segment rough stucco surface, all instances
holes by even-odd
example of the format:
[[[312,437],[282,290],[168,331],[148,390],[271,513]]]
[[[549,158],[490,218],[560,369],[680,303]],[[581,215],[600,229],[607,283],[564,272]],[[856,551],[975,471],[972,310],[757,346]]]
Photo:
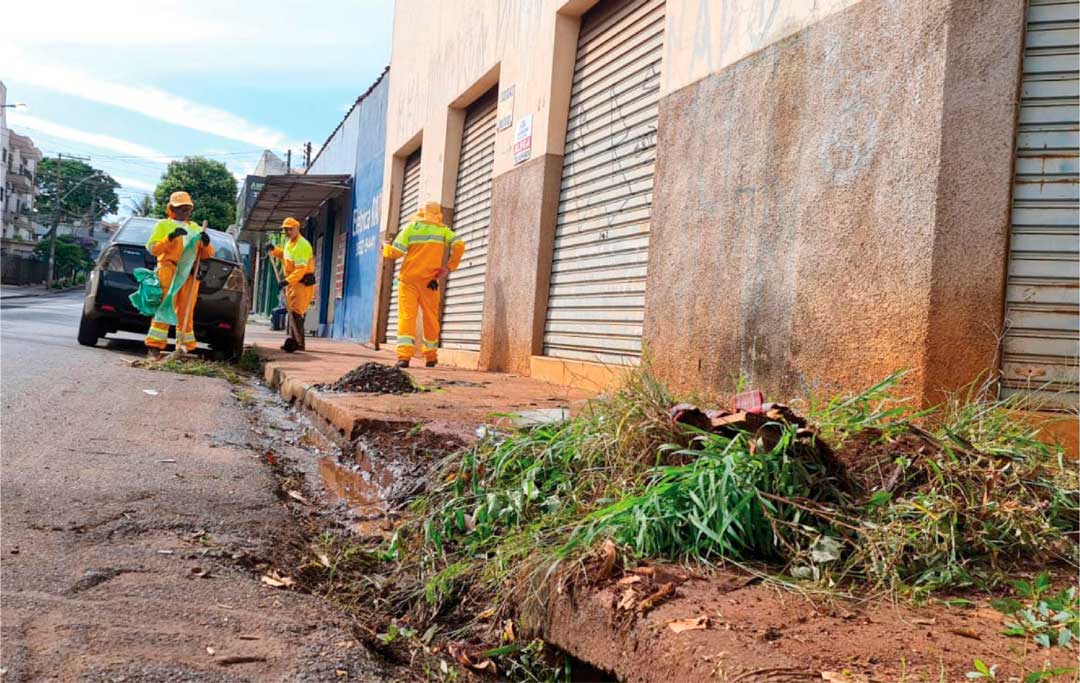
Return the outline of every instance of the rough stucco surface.
[[[928,343],[938,331],[930,329],[931,294],[945,295],[957,280],[967,289],[976,274],[990,273],[985,282],[1001,283],[1000,177],[983,186],[983,168],[967,168],[968,182],[952,182],[967,163],[1009,164],[1000,153],[1002,91],[1015,94],[1015,74],[1001,83],[998,67],[986,68],[982,86],[993,94],[967,93],[994,103],[995,153],[975,151],[942,167],[942,124],[948,36],[966,35],[954,78],[962,78],[984,55],[1006,60],[1005,42],[1019,40],[1020,21],[1010,0],[1007,12],[978,14],[975,0],[954,3],[951,29],[949,0],[866,0],[661,101],[644,335],[657,373],[680,388],[727,389],[742,374],[772,395],[866,385],[901,367],[911,368],[907,387],[918,394],[926,390]],[[964,264],[935,269],[935,257],[956,258],[959,246],[985,237],[996,244],[973,252]],[[980,144],[979,123],[961,121],[964,127],[945,136],[951,148]],[[970,217],[961,203],[950,204],[950,193],[971,191],[978,184],[979,200],[991,203]],[[949,97],[951,122],[979,103],[967,103],[960,94]],[[991,303],[976,307],[978,312],[1001,308],[1001,292],[979,292]],[[950,211],[948,220],[938,220],[939,188]],[[938,228],[953,237],[938,240]],[[980,36],[994,45],[976,46]]]
[[[536,345],[541,337],[546,309],[556,211],[562,162],[562,155],[543,155],[493,179],[492,207],[482,325],[480,369],[528,374],[530,356],[537,352]]]
[[[982,0],[953,1],[948,32],[937,215],[930,310],[926,385],[930,401],[941,400],[940,390],[954,389],[970,382],[979,371],[999,366],[997,337],[1002,331],[1014,147],[1025,6],[1023,0],[1000,0],[989,13]]]

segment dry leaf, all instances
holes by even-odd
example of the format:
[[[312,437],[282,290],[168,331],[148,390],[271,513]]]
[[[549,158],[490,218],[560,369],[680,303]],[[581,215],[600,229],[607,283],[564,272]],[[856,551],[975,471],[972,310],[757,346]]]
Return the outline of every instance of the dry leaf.
[[[250,641],[259,640],[262,638],[260,636],[252,635],[238,635],[237,638],[241,640],[246,640]]]
[[[675,593],[675,587],[674,583],[665,583],[658,589],[639,603],[636,609],[638,612],[643,614],[670,597]]]
[[[299,491],[293,490],[288,490],[288,496],[293,499],[303,504],[308,504],[307,500],[304,497]]]
[[[237,664],[264,662],[266,661],[266,657],[260,656],[253,656],[240,655],[225,657],[216,660],[216,663],[222,666],[227,666]]]
[[[598,579],[605,580],[611,576],[615,566],[617,558],[616,546],[610,539],[606,539],[604,542],[600,551],[602,561]]]
[[[655,569],[650,566],[641,566],[629,570],[630,573],[645,576],[653,576],[655,573]]]
[[[832,683],[866,683],[867,678],[861,675],[848,672],[833,672],[823,671],[820,676],[824,681],[828,681]]]
[[[212,656],[217,652],[214,648],[210,646],[206,646],[205,650],[206,650],[207,654]]]
[[[209,570],[197,566],[191,568],[190,573],[191,577],[203,578],[207,578],[211,575]]]
[[[641,582],[643,580],[641,576],[637,575],[630,575],[622,578],[618,581],[616,585],[621,586],[626,586]]]
[[[709,616],[700,616],[700,617],[669,621],[667,625],[676,634],[686,631],[707,629],[710,625]]]
[[[289,577],[280,575],[274,572],[261,575],[261,581],[265,584],[274,587],[289,587],[294,585],[295,581]]]
[[[504,642],[512,642],[516,641],[516,636],[512,620],[505,620],[502,636]]]
[[[622,598],[616,607],[620,610],[627,611],[632,610],[637,600],[636,594],[632,588],[627,588],[624,593]]]
[[[936,618],[916,618],[912,620],[914,624],[923,625],[932,625],[936,624]]]
[[[490,619],[495,615],[495,608],[490,608],[485,610],[478,614],[476,618],[482,621]]]
[[[449,654],[461,665],[475,671],[497,673],[497,667],[490,659],[483,657],[477,653],[472,653],[467,650],[468,646],[464,643],[450,643],[447,647]]]
[[[964,637],[977,640],[981,640],[981,636],[973,630],[968,628],[964,628],[954,628],[950,629],[950,633],[952,633]]]
[[[331,563],[329,558],[326,554],[322,553],[315,553],[318,560],[324,567],[329,568],[331,567]]]

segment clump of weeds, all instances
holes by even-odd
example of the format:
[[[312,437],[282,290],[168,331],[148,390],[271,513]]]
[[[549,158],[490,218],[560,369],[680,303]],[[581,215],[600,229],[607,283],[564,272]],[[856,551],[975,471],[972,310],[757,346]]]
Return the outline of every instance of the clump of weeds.
[[[769,572],[851,586],[875,587],[914,597],[961,587],[993,588],[1033,561],[1077,563],[1075,537],[1080,509],[1080,486],[1061,449],[1041,441],[1038,427],[1017,417],[1018,402],[996,399],[980,386],[921,412],[896,392],[903,376],[900,372],[859,393],[801,402],[810,430],[783,421],[770,423],[768,439],[761,432],[709,433],[673,423],[669,410],[677,400],[645,367],[611,395],[593,400],[570,419],[509,432],[487,430],[479,442],[442,460],[435,488],[413,502],[391,541],[364,556],[379,565],[359,580],[351,599],[361,615],[396,614],[399,625],[424,635],[436,624],[442,638],[496,641],[513,652],[474,650],[470,662],[497,661],[502,674],[517,671],[505,657],[526,652],[553,584],[574,580],[599,544],[613,542],[624,565],[652,558],[706,566],[725,560],[765,565]],[[514,680],[539,680],[560,668],[529,666],[521,670],[546,672],[535,678],[518,670]],[[1042,628],[1038,604],[1033,606],[1036,621],[1016,628]],[[1061,611],[1043,597],[1053,620]],[[504,640],[508,621],[515,640]]]

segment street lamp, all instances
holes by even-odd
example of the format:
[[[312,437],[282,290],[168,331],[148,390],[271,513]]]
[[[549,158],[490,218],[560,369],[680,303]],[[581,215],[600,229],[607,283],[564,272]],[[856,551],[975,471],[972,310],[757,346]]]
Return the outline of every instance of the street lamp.
[[[0,105],[0,107],[5,108],[21,109],[22,110],[30,108],[26,103],[15,103],[13,104],[6,104]]]

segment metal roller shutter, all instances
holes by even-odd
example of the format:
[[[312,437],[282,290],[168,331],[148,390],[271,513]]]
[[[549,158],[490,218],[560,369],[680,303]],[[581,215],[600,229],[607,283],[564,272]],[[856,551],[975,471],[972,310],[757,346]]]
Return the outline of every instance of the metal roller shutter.
[[[404,171],[402,189],[399,206],[399,216],[398,231],[402,230],[411,220],[420,207],[420,170],[421,150],[418,149],[406,159]],[[384,338],[387,343],[396,343],[398,319],[398,276],[403,259],[395,259],[394,264],[393,275],[386,329]]]
[[[651,209],[664,22],[664,0],[605,0],[584,15],[580,32],[572,87],[544,339],[544,354],[555,357],[620,364],[636,364],[640,358]]]
[[[496,128],[496,89],[483,96],[469,108],[466,114],[455,195],[453,229],[465,242],[466,251],[458,270],[450,274],[446,289],[441,337],[443,347],[479,351],[491,210],[491,194]]]
[[[1080,1],[1031,0],[1028,6],[1013,194],[1002,376],[1002,395],[1031,394],[1045,407],[1076,407],[1080,401],[1077,378],[1080,347],[1080,213],[1077,202],[1080,197],[1080,133],[1078,63],[1080,36]]]

